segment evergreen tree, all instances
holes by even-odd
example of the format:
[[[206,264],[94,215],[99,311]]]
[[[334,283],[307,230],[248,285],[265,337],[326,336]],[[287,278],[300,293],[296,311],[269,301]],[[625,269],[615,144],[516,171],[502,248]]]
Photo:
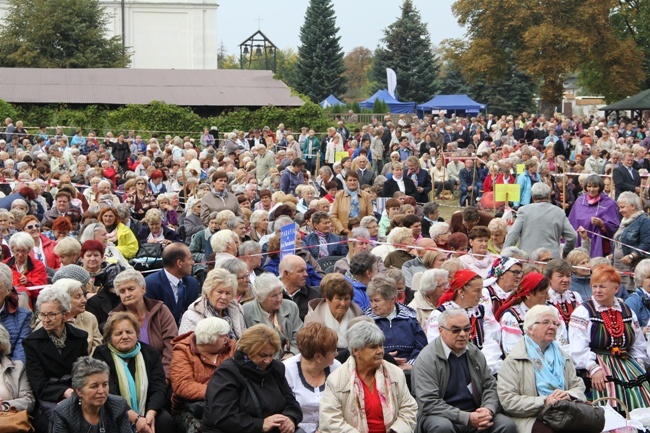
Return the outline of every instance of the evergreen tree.
[[[386,88],[387,84],[386,75],[386,68],[391,68],[396,72],[397,80],[397,94],[400,100],[423,102],[435,96],[438,90],[438,79],[440,64],[432,49],[430,38],[426,25],[422,22],[419,11],[415,8],[411,0],[403,0],[401,17],[384,30],[385,36],[382,40],[385,46],[379,46],[375,52],[374,61],[371,75],[378,88]]]
[[[130,53],[122,47],[121,37],[117,36],[110,39],[106,37],[107,18],[104,9],[99,4],[98,0],[9,0],[9,10],[0,29],[0,66],[7,67],[58,68],[83,68],[126,67],[130,62]]]
[[[301,44],[298,51],[298,61],[296,66],[295,83],[296,90],[306,95],[314,102],[318,102],[330,94],[341,95],[346,92],[346,81],[343,75],[345,69],[343,60],[344,54],[340,45],[339,29],[336,25],[335,14],[333,9],[332,0],[311,0],[306,12],[304,23],[300,31]]]

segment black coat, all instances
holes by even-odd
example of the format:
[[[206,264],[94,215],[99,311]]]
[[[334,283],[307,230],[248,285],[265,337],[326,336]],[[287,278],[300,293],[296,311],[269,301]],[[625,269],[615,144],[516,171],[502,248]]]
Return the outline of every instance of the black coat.
[[[635,187],[640,187],[641,181],[640,175],[637,170],[633,169],[633,176],[631,176],[627,168],[622,164],[613,170],[612,175],[612,179],[615,186],[615,197],[617,201],[619,194],[626,191],[635,192]]]
[[[37,399],[55,403],[61,401],[66,390],[71,387],[71,381],[72,365],[79,357],[88,355],[88,333],[71,325],[65,324],[67,337],[65,345],[61,353],[53,344],[44,328],[39,328],[22,341],[26,359],[26,372],[31,387]],[[66,376],[65,380],[60,380]]]
[[[86,306],[86,310],[95,316],[98,322],[100,331],[103,331],[104,325],[108,318],[109,313],[122,302],[121,301],[118,295],[107,290],[101,290],[95,295],[88,299]]]
[[[168,399],[167,386],[163,367],[161,357],[158,351],[147,344],[140,342],[141,348],[141,353],[143,357],[148,379],[148,389],[146,403],[146,411],[153,410],[159,412],[166,407]],[[107,345],[103,345],[96,348],[94,352],[93,357],[107,363],[110,369],[109,378],[109,393],[115,395],[121,395],[116,368],[110,350]],[[131,358],[128,362],[129,369],[135,378],[135,358]]]
[[[250,361],[246,361],[242,352],[236,351],[234,357],[226,360],[217,368],[207,386],[205,407],[202,423],[203,433],[261,433],[264,419],[272,414],[282,414],[293,420],[295,426],[302,421],[303,416],[302,411],[285,377],[285,365],[274,359],[266,370],[258,370]],[[261,413],[257,409],[246,383],[247,380],[256,394]],[[277,428],[270,432],[278,432]]]
[[[400,191],[399,187],[396,181],[392,178],[384,182],[382,193],[382,197],[392,198],[394,193]],[[418,194],[414,182],[408,177],[405,176],[403,177],[405,189],[405,194],[413,197],[417,200]]]
[[[299,310],[299,317],[303,322],[308,312],[309,308],[308,302],[314,299],[322,298],[319,288],[308,286],[304,286],[294,294],[293,299],[285,290],[283,293],[283,298],[286,299],[291,300],[298,306]]]
[[[73,395],[54,409],[53,416],[53,432],[60,433],[74,433],[87,431],[89,424],[85,421],[78,397]],[[106,432],[123,433],[132,433],[133,430],[127,414],[130,408],[123,398],[110,395],[109,396],[100,413],[102,426]]]

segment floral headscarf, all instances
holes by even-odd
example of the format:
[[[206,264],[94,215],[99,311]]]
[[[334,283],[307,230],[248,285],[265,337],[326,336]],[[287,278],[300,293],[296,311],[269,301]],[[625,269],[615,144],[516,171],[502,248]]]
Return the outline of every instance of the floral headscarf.
[[[511,257],[499,256],[494,261],[491,268],[488,273],[488,278],[484,282],[484,288],[493,284],[504,274],[513,266],[520,263],[520,261]]]

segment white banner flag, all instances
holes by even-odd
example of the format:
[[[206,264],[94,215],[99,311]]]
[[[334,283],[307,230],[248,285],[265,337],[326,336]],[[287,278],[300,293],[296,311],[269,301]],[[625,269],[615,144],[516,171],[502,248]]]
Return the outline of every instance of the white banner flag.
[[[390,68],[386,68],[387,78],[387,90],[390,95],[394,98],[396,98],[395,93],[397,82],[396,74],[394,70]]]

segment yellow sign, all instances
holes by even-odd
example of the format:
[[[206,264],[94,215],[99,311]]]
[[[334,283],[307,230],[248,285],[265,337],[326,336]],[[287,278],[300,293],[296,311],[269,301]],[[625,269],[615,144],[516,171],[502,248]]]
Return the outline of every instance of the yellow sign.
[[[335,162],[339,162],[342,161],[343,158],[348,157],[349,157],[349,153],[346,151],[337,151],[335,154]]]
[[[498,202],[520,202],[520,184],[496,184],[494,188],[495,188],[495,201]]]
[[[516,168],[517,174],[521,174],[525,172],[525,164],[517,164]]]

